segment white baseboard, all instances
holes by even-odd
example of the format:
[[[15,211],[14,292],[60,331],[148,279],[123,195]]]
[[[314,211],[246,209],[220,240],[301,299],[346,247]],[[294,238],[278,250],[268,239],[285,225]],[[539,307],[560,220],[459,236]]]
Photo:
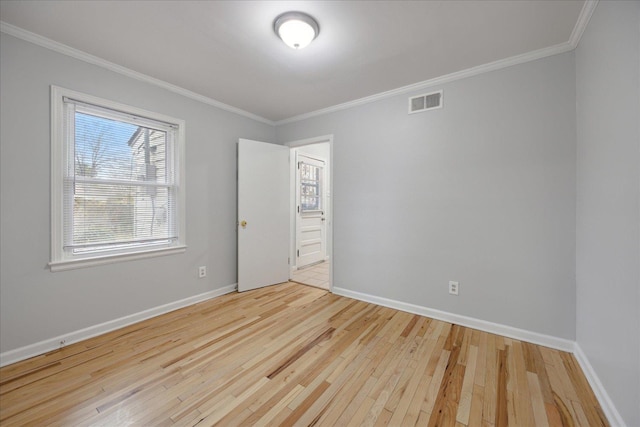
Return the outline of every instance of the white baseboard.
[[[9,351],[0,354],[0,367],[43,354],[61,347],[60,342],[64,341],[66,346],[67,345],[100,335],[147,319],[204,301],[219,296],[233,292],[237,289],[237,284],[233,284],[228,286],[176,301],[106,322],[76,331],[65,334]]]
[[[573,353],[583,371],[603,410],[603,411],[612,427],[625,427],[626,425],[622,417],[615,407],[594,369],[577,341],[574,345]]]
[[[333,287],[333,293],[343,296],[379,305],[447,322],[504,336],[511,338],[536,344],[568,352],[573,352],[574,348],[574,341],[495,323],[461,315],[446,312],[430,308],[349,290],[337,287]]]

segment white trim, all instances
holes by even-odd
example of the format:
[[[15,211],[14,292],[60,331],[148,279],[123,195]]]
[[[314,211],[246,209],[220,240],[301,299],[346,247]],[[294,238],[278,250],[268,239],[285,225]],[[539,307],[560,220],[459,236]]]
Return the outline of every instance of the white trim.
[[[138,72],[74,48],[15,26],[2,21],[0,21],[0,32],[4,33],[62,54],[109,70],[137,80],[145,82],[208,105],[258,121],[270,125],[274,125],[273,121],[202,95],[153,77]]]
[[[574,355],[590,385],[608,420],[612,427],[626,427],[625,422],[613,403],[606,390],[579,344],[574,341],[547,335],[473,318],[394,300],[354,291],[334,286],[332,291],[334,294],[411,313],[420,315],[451,323],[532,343],[568,352]]]
[[[0,367],[43,354],[56,349],[61,348],[60,342],[64,341],[66,346],[70,344],[84,340],[122,328],[159,315],[163,314],[236,291],[238,284],[234,284],[159,306],[123,317],[86,328],[41,341],[36,343],[12,350],[0,354]]]
[[[584,4],[576,23],[570,37],[569,42],[575,49],[578,45],[590,19],[598,3],[598,0],[587,0]]]
[[[293,148],[299,147],[307,145],[322,143],[328,143],[333,144],[333,134],[329,134],[327,135],[323,135],[321,136],[308,138],[300,140],[285,142],[283,145]]]
[[[63,95],[56,86],[51,86],[50,91],[50,153],[51,157],[50,170],[50,217],[51,221],[50,226],[51,235],[50,242],[50,261],[57,260],[61,260],[63,256],[63,245],[64,215],[63,188],[64,182],[63,175],[64,165],[63,167],[66,147],[63,122],[64,122],[64,109],[62,99]]]
[[[416,91],[492,71],[570,51],[576,48],[589,21],[598,3],[598,0],[587,0],[584,4],[568,41],[563,43],[492,62],[402,87],[310,112],[277,121],[273,121],[215,100],[161,80],[151,77],[97,57],[55,41],[4,22],[0,20],[0,31],[13,36],[63,54],[110,70],[166,89],[170,91],[209,105],[274,126],[283,125],[373,102],[409,92]]]
[[[463,70],[455,72],[431,79],[394,89],[333,106],[281,120],[275,122],[276,126],[287,124],[318,116],[335,112],[370,103],[395,96],[411,92],[424,90],[432,86],[436,86],[462,79],[524,63],[573,50],[574,48],[570,43],[566,42],[560,44],[522,54]]]
[[[579,344],[575,341],[574,346],[573,353],[584,373],[588,381],[610,424],[614,427],[625,427],[626,425],[622,417],[615,407],[606,390]]]
[[[401,94],[425,89],[429,87],[439,85],[512,66],[570,51],[576,48],[591,17],[598,3],[598,0],[587,0],[584,4],[570,37],[569,41],[552,46],[540,49],[459,71],[416,83],[376,94],[340,104],[274,122],[276,126],[291,123],[377,101]]]
[[[447,322],[491,333],[556,349],[568,352],[572,352],[574,348],[574,341],[543,334],[483,320],[447,312],[417,305],[358,292],[338,287],[333,287],[333,293],[343,296],[403,311],[428,317]]]
[[[177,126],[179,128],[184,128],[186,124],[184,120],[169,116],[165,114],[154,112],[130,105],[118,102],[81,92],[54,85],[51,85],[51,95],[52,109],[54,105],[58,107],[64,102],[63,98],[68,98],[98,107],[105,108],[129,115],[139,116],[148,119],[159,122]]]
[[[53,261],[48,264],[51,272],[56,272],[69,270],[115,263],[117,262],[143,259],[183,253],[187,250],[185,245],[166,248],[147,250],[143,252],[131,253],[126,253],[110,255],[93,258],[75,259],[71,260]]]

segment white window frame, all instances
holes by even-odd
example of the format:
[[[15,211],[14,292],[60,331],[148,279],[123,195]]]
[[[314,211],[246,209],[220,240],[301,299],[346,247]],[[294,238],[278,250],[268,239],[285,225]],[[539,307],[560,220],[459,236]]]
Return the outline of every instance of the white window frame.
[[[52,85],[51,90],[51,261],[48,268],[53,272],[93,266],[129,260],[147,258],[185,252],[186,248],[185,193],[185,121],[179,119],[75,91]],[[170,124],[177,127],[175,135],[173,163],[177,189],[175,218],[179,237],[175,241],[160,246],[131,248],[116,251],[75,254],[71,254],[63,249],[64,241],[64,193],[63,189],[66,148],[64,120],[65,118],[64,97],[102,108]]]

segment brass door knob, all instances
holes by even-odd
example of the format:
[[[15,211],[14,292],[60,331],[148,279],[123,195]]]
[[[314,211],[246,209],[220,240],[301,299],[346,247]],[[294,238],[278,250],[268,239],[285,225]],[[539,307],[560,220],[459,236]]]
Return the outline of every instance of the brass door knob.
[[[241,220],[240,226],[241,224],[242,228],[246,228],[247,224],[247,222],[248,221],[244,220],[242,222]]]

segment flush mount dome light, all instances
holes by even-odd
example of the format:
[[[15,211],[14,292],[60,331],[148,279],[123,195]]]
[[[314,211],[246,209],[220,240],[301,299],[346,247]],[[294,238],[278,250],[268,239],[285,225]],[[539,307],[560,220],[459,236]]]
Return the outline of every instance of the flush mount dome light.
[[[274,31],[283,41],[287,45],[295,49],[301,49],[307,46],[310,42],[316,38],[319,33],[319,27],[317,21],[309,15],[301,12],[287,12],[278,16],[274,22]]]

